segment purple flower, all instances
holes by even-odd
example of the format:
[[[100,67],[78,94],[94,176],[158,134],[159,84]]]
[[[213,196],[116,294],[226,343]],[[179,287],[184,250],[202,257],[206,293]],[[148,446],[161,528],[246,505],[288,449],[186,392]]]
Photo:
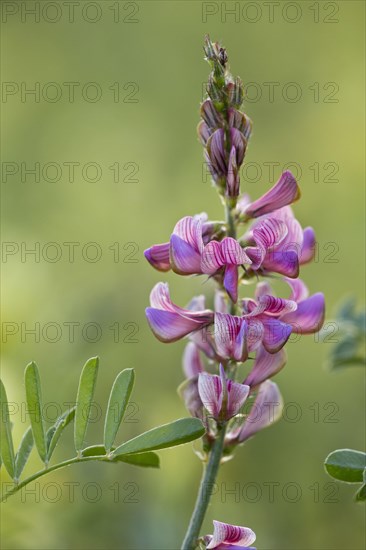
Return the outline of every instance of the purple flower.
[[[291,325],[278,319],[281,314],[297,310],[297,304],[292,300],[286,300],[269,295],[258,296],[258,301],[250,300],[243,300],[243,316],[239,317],[220,313],[215,313],[215,342],[218,355],[225,359],[234,359],[241,362],[246,360],[249,352],[256,350],[262,344],[266,351],[273,354],[279,351],[287,341],[292,331]]]
[[[301,193],[297,183],[294,177],[290,171],[284,171],[275,185],[261,197],[255,201],[249,204],[243,205],[242,214],[243,219],[247,220],[251,218],[256,218],[273,212],[296,201],[300,198]]]
[[[198,376],[185,380],[179,387],[178,391],[181,397],[184,402],[186,408],[191,415],[191,416],[196,417],[202,420],[206,426],[206,421],[204,411],[204,406],[201,399],[198,389]]]
[[[169,251],[170,243],[164,243],[162,244],[154,245],[148,249],[144,251],[145,257],[154,268],[160,271],[165,272],[171,270]]]
[[[195,343],[191,341],[186,345],[183,356],[183,370],[187,379],[192,378],[199,375],[202,372],[204,372],[204,365],[201,356],[199,348]]]
[[[207,550],[217,549],[218,550],[228,550],[232,549],[239,550],[246,550],[256,539],[256,535],[250,528],[232,525],[213,520],[214,527],[214,531],[213,535],[208,535],[204,537]]]
[[[201,268],[203,273],[214,275],[222,268],[224,268],[224,275],[223,284],[231,299],[236,302],[238,298],[238,266],[246,264],[249,265],[252,263],[250,259],[238,242],[234,239],[230,237],[226,237],[221,241],[211,241],[205,246],[202,253]]]
[[[281,418],[283,407],[283,400],[277,384],[269,380],[267,380],[260,385],[258,393],[247,418],[243,426],[231,430],[227,435],[227,441],[228,445],[235,443],[242,443],[259,431],[271,425]]]
[[[275,211],[274,213],[263,216],[254,223],[250,230],[244,237],[254,242],[256,246],[249,246],[244,249],[253,262],[251,268],[255,270],[261,269],[264,273],[275,272],[293,278],[297,277],[299,273],[299,266],[309,262],[313,259],[315,252],[315,235],[313,229],[309,227],[304,230],[294,216],[291,207],[286,206]],[[277,228],[277,233],[276,238],[274,238],[275,228]]]
[[[172,269],[176,272],[183,275],[196,274],[201,273],[200,262],[201,264],[201,255],[204,245],[210,240],[221,224],[214,222],[207,222],[207,214],[203,213],[192,217],[190,216],[185,217],[178,221],[173,231],[170,242],[154,245],[144,252],[145,257],[154,268],[160,271],[168,271]]]
[[[204,373],[200,373],[198,379],[198,391],[202,402],[211,415],[217,420],[228,420],[237,415],[240,409],[249,395],[250,388],[248,385],[240,384],[226,378],[225,371],[220,363],[220,376]]]
[[[169,293],[169,288],[167,283],[157,283],[151,292],[150,297],[150,301],[151,307],[146,308],[146,316],[151,329],[155,336],[162,342],[173,342],[194,331],[201,329],[213,322],[214,314],[211,310],[204,309],[204,297],[202,296],[195,298],[186,309],[181,308],[172,303]]]
[[[286,365],[287,358],[285,350],[283,349],[274,354],[267,352],[264,346],[260,346],[257,351],[254,363],[252,369],[243,382],[253,388],[257,386],[266,380],[272,377],[280,371]]]
[[[289,301],[297,303],[297,307],[291,311],[281,310],[276,316],[282,322],[291,325],[293,333],[304,334],[309,334],[318,332],[323,324],[325,315],[325,301],[323,293],[316,293],[309,297],[309,291],[304,282],[300,279],[285,278],[283,279],[291,288],[291,293]],[[262,283],[257,284],[256,295],[257,299],[261,301],[266,293],[274,294],[268,283]]]
[[[305,334],[310,334],[318,332],[324,323],[325,313],[325,301],[324,294],[320,292],[316,293],[309,297],[309,292],[306,286],[301,279],[294,280],[290,279],[285,279],[292,289],[290,299],[297,301],[297,308],[295,311],[286,313],[280,316],[282,322],[290,324],[294,333]]]

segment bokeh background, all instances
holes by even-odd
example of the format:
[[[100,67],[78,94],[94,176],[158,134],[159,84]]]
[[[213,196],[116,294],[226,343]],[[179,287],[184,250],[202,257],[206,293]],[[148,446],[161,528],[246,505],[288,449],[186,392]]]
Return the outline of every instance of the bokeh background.
[[[255,198],[265,191],[288,162],[299,179],[304,196],[294,207],[301,224],[315,226],[319,245],[318,261],[303,268],[302,275],[312,292],[325,291],[328,319],[343,296],[353,294],[363,304],[364,272],[364,3],[358,1],[274,3],[273,11],[263,2],[200,3],[187,1],[91,2],[79,1],[72,12],[63,2],[3,2],[2,44],[3,116],[2,238],[4,242],[2,311],[3,345],[2,375],[10,401],[20,404],[20,411],[14,414],[14,437],[17,444],[29,422],[24,411],[23,367],[32,359],[40,366],[47,419],[52,419],[61,405],[74,400],[81,367],[89,356],[100,355],[101,364],[96,396],[100,412],[104,412],[112,380],[123,367],[134,367],[137,374],[132,406],[119,434],[119,441],[186,414],[175,389],[183,379],[181,358],[184,342],[164,346],[154,339],[143,316],[151,287],[160,280],[169,281],[174,302],[184,305],[194,293],[205,292],[211,301],[213,288],[200,278],[185,279],[153,271],[143,259],[143,250],[153,243],[165,242],[178,218],[206,210],[212,219],[222,219],[222,208],[203,168],[202,149],[196,137],[200,101],[209,66],[203,60],[202,40],[206,32],[227,46],[232,71],[249,84],[245,110],[255,123],[241,186]],[[289,363],[277,378],[287,406],[285,419],[239,448],[233,461],[222,469],[202,533],[211,533],[212,518],[252,527],[257,534],[257,547],[263,549],[319,550],[362,549],[364,538],[364,508],[352,502],[354,487],[334,483],[323,471],[324,456],[339,446],[364,450],[364,376],[361,369],[351,368],[334,375],[323,367],[331,344],[310,336],[288,346]],[[178,549],[195,499],[202,466],[188,445],[161,453],[161,471],[142,470],[126,465],[89,464],[56,472],[1,507],[3,549]],[[72,455],[72,432],[66,432],[55,458]],[[101,438],[103,421],[94,422],[86,437],[91,445]],[[27,472],[42,467],[34,451]],[[39,181],[26,171],[37,163],[40,167]],[[39,337],[26,332],[39,323]],[[23,93],[39,86],[39,97]],[[39,255],[25,254],[25,250],[39,247]],[[69,176],[70,163],[76,163],[74,179]],[[28,11],[40,9],[39,21]],[[76,246],[73,262],[69,254],[70,246]],[[274,96],[269,95],[269,82],[274,83]],[[67,92],[74,85],[74,101]]]

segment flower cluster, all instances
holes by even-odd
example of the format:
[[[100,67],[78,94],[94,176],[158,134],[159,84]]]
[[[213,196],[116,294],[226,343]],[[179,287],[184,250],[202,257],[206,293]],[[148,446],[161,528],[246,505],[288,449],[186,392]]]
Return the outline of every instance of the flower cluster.
[[[152,290],[146,316],[153,333],[160,341],[170,343],[185,337],[189,339],[182,359],[186,380],[180,390],[189,413],[203,420],[207,431],[204,441],[204,449],[208,454],[221,428],[225,427],[224,453],[229,454],[236,446],[281,417],[282,398],[277,385],[270,380],[286,363],[285,345],[292,333],[307,334],[316,332],[321,328],[324,318],[324,298],[322,292],[311,295],[299,275],[300,267],[314,259],[315,235],[311,227],[303,228],[295,217],[290,205],[300,198],[300,188],[289,170],[281,174],[276,184],[257,200],[251,201],[247,194],[240,195],[240,168],[244,160],[252,127],[251,119],[239,110],[243,100],[243,87],[240,79],[232,77],[227,68],[227,56],[224,49],[207,39],[204,53],[212,68],[207,88],[208,96],[201,106],[201,121],[198,127],[198,135],[204,147],[204,156],[226,212],[225,221],[210,221],[206,213],[185,217],[177,222],[167,242],[153,246],[145,251],[145,257],[154,268],[162,272],[172,271],[180,275],[204,275],[216,283],[214,307],[206,308],[204,296],[197,296],[183,309],[172,301],[167,283],[158,283]],[[207,548],[232,548],[236,537],[245,537],[241,547],[250,545],[254,540],[244,529],[215,522],[215,536],[206,538]],[[282,280],[290,289],[285,298],[276,296],[268,281],[275,278]],[[240,297],[240,289],[255,282],[254,297]],[[252,365],[244,379],[238,380],[238,362]],[[248,414],[242,414],[242,408],[250,405]]]

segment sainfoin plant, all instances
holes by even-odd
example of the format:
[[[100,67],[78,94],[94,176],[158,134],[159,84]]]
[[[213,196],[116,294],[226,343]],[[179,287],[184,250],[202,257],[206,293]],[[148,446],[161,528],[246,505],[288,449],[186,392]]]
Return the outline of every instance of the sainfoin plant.
[[[74,464],[92,461],[158,469],[160,461],[157,451],[201,439],[201,450],[195,449],[203,464],[203,474],[192,516],[181,548],[185,550],[204,549],[226,550],[251,548],[256,536],[251,528],[213,520],[213,532],[205,535],[201,530],[220,465],[233,457],[237,448],[281,417],[283,401],[277,384],[270,379],[286,365],[285,345],[292,333],[309,334],[317,332],[323,324],[325,307],[323,293],[310,294],[305,284],[299,277],[300,266],[315,258],[315,233],[311,227],[302,228],[290,206],[300,198],[300,188],[289,170],[281,174],[276,184],[255,201],[240,190],[240,175],[252,129],[252,121],[240,109],[243,102],[243,85],[239,78],[233,78],[229,71],[226,50],[206,37],[205,56],[211,67],[207,88],[207,97],[202,104],[198,135],[203,147],[205,160],[225,211],[225,220],[212,222],[205,213],[186,216],[177,222],[168,241],[145,250],[145,257],[154,268],[162,272],[172,271],[183,276],[201,276],[214,284],[214,307],[206,308],[204,296],[195,296],[185,308],[172,302],[168,285],[161,281],[152,290],[146,316],[153,333],[161,342],[168,343],[187,338],[183,357],[184,381],[178,389],[190,416],[154,428],[119,444],[115,444],[134,385],[134,369],[125,369],[118,374],[113,384],[106,409],[102,442],[92,445],[85,443],[99,367],[98,357],[89,359],[82,370],[74,406],[62,413],[53,424],[48,426],[43,417],[42,394],[38,367],[33,361],[26,367],[24,376],[26,400],[30,423],[15,451],[7,394],[2,381],[0,385],[1,462],[12,481],[6,484],[0,499],[3,503],[27,485],[51,472]],[[53,460],[65,430],[70,424],[74,430],[74,455],[61,463]],[[38,453],[43,468],[27,477],[23,475],[32,450]],[[270,282],[281,280],[289,288],[286,297],[276,297]]]
[[[276,184],[257,200],[252,201],[246,193],[241,194],[240,173],[252,130],[252,121],[240,109],[243,102],[243,86],[240,78],[233,78],[229,71],[226,50],[206,37],[205,56],[211,67],[207,88],[207,97],[201,105],[201,121],[198,126],[198,135],[204,149],[204,156],[214,184],[225,210],[225,221],[210,221],[206,213],[186,216],[177,222],[167,243],[154,245],[145,251],[145,257],[154,268],[162,272],[171,270],[179,275],[200,275],[210,279],[215,285],[214,308],[205,308],[205,296],[195,296],[184,309],[172,301],[167,283],[160,282],[152,290],[146,316],[153,333],[161,342],[168,343],[187,338],[183,359],[183,366],[186,379],[180,387],[180,393],[190,414],[202,421],[205,429],[199,454],[204,466],[203,474],[192,516],[182,546],[183,550],[198,548],[216,549],[249,548],[257,538],[250,528],[232,525],[215,520],[213,534],[202,535],[201,529],[220,464],[232,457],[236,448],[280,418],[283,400],[277,384],[270,379],[286,365],[285,345],[292,333],[309,334],[317,332],[323,324],[325,311],[324,296],[320,292],[310,296],[306,285],[299,277],[300,267],[315,257],[315,233],[311,227],[303,228],[295,217],[291,205],[300,198],[300,188],[289,170],[281,174]],[[277,297],[269,281],[279,279],[288,285],[289,291],[287,297]],[[248,367],[246,376],[240,378],[241,364]],[[250,284],[254,290],[252,297],[245,296]]]

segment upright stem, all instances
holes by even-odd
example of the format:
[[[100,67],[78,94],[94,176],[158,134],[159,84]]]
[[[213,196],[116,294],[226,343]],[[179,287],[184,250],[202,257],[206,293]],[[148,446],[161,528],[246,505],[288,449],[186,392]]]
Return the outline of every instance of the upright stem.
[[[203,473],[195,506],[185,538],[182,545],[182,550],[194,550],[197,545],[197,541],[204,518],[208,507],[219,468],[223,450],[226,426],[220,426],[217,438],[214,443],[210,452],[209,459]]]
[[[236,228],[234,218],[232,214],[232,208],[228,202],[226,202],[225,208],[226,220],[227,230],[227,234],[229,237],[236,238]]]
[[[226,426],[218,426],[218,435],[211,449],[208,462],[203,473],[196,502],[185,538],[182,545],[182,550],[194,550],[197,545],[197,541],[200,531],[211,497],[214,484],[218,473],[223,452],[226,427]],[[236,239],[236,227],[234,218],[232,214],[232,206],[226,201],[226,213],[227,235]],[[230,304],[230,313],[235,316],[235,305],[232,301]]]

